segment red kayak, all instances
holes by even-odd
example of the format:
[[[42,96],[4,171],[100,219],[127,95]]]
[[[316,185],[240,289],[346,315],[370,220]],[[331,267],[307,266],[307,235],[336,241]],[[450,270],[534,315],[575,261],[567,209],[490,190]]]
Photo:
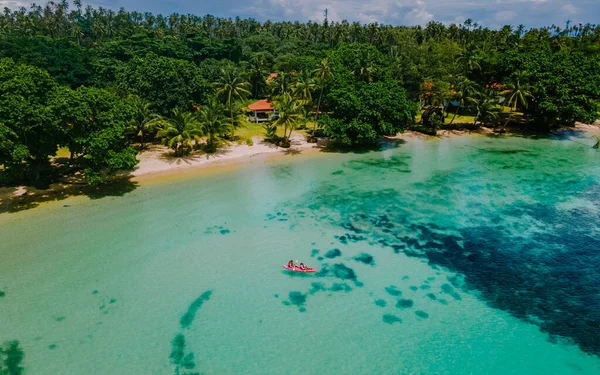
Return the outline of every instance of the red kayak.
[[[290,267],[287,265],[283,265],[283,268],[287,270],[295,272],[312,273],[317,271],[317,269],[313,268],[308,268],[302,269],[298,267]]]

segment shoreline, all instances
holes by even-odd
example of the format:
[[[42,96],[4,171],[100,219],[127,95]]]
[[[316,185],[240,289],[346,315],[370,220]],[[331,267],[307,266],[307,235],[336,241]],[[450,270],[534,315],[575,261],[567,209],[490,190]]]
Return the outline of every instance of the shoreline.
[[[38,189],[28,186],[23,186],[0,188],[0,214],[27,210],[46,203],[59,202],[68,198],[87,196],[91,199],[122,195],[135,189],[138,185],[170,180],[174,177],[193,177],[204,174],[234,170],[242,166],[258,162],[272,161],[292,156],[304,157],[328,154],[322,151],[327,146],[326,142],[309,143],[304,135],[294,132],[291,138],[291,147],[286,149],[266,142],[260,137],[253,137],[254,145],[238,144],[230,144],[211,154],[197,151],[183,158],[174,158],[167,147],[158,145],[151,145],[149,150],[144,151],[137,155],[140,162],[133,171],[120,173],[108,184],[92,187],[79,183],[54,183],[47,189]],[[492,129],[483,127],[475,131],[461,130],[439,130],[435,136],[429,135],[414,131],[410,131],[383,138],[390,141],[400,141],[421,140],[468,136],[519,136],[519,133],[508,132],[503,134],[494,133]],[[572,135],[584,134],[591,137],[600,137],[600,120],[592,124],[577,123],[571,128],[561,128],[553,135]]]
[[[253,145],[241,144],[230,144],[217,150],[217,152],[210,154],[200,151],[196,151],[184,157],[175,158],[166,146],[152,145],[149,149],[138,154],[139,163],[133,171],[125,175],[131,177],[133,181],[142,181],[153,180],[157,176],[169,175],[179,171],[189,175],[189,170],[199,171],[218,167],[222,168],[249,163],[259,160],[310,154],[318,152],[322,149],[323,144],[307,142],[306,138],[301,134],[294,132],[290,138],[291,147],[286,149],[267,142],[259,137],[252,137]]]

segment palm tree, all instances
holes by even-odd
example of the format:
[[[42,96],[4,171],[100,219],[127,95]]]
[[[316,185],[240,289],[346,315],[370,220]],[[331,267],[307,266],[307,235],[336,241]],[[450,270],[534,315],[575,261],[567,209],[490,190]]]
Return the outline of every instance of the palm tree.
[[[526,109],[528,108],[528,99],[532,99],[534,98],[532,94],[529,90],[529,86],[524,82],[527,78],[524,72],[518,71],[513,74],[511,82],[506,85],[506,89],[500,94],[506,99],[506,103],[510,108],[510,113],[509,117],[501,129],[503,131],[508,122],[511,120],[514,111],[519,107]]]
[[[208,153],[216,151],[215,142],[218,138],[217,137],[227,131],[227,118],[225,114],[226,109],[215,98],[209,102],[209,103],[200,113],[200,119],[201,127],[205,135],[208,135],[207,148]]]
[[[253,56],[250,62],[249,69],[249,78],[251,86],[252,97],[257,98],[261,97],[265,93],[266,85],[265,80],[269,73],[266,67],[266,59],[264,55],[260,55],[256,54],[258,55]]]
[[[175,108],[173,111],[173,115],[170,119],[161,118],[158,122],[162,127],[157,134],[157,138],[161,138],[163,144],[173,149],[176,157],[182,156],[191,150],[194,144],[193,141],[199,142],[201,133],[200,128],[200,124],[196,116],[189,112],[183,110],[179,108]]]
[[[236,123],[234,117],[234,102],[237,100],[241,100],[252,94],[249,92],[250,84],[242,79],[237,71],[233,70],[227,70],[221,69],[221,75],[216,83],[217,89],[217,95],[224,99],[224,101],[228,108],[230,113],[231,127],[231,137],[234,138],[235,127]]]
[[[366,82],[373,82],[373,75],[375,72],[375,67],[371,53],[366,55],[362,55],[360,59],[359,64],[354,71],[354,74],[359,77]]]
[[[460,65],[462,65],[464,73],[467,74],[475,71],[476,70],[481,70],[481,66],[479,63],[480,58],[478,52],[474,50],[469,50],[464,53],[458,58],[457,63]]]
[[[277,75],[270,80],[268,85],[269,91],[269,99],[274,100],[278,97],[290,92],[294,89],[293,77],[292,73],[287,73],[282,71],[275,74]]]
[[[302,102],[303,106],[310,106],[312,103],[312,90],[314,89],[315,85],[313,78],[305,71],[301,71],[294,86],[294,94],[297,99]]]
[[[461,107],[464,106],[473,98],[477,91],[477,87],[475,83],[464,76],[459,76],[456,84],[454,88],[455,93],[454,98],[460,103],[454,114],[450,122],[451,125],[456,117]]]
[[[484,124],[489,123],[494,120],[498,118],[499,113],[500,109],[498,103],[498,96],[496,91],[487,89],[483,89],[486,90],[478,94],[478,98],[471,99],[475,104],[476,109],[477,113],[475,117],[473,125],[477,125],[477,122],[480,122]]]
[[[298,120],[298,106],[296,101],[292,97],[289,93],[284,93],[275,103],[275,107],[279,114],[279,117],[272,123],[276,127],[284,125],[283,147],[289,147],[289,138]],[[287,131],[288,127],[290,130],[290,134],[288,135]]]
[[[313,139],[317,128],[318,122],[318,118],[323,92],[329,80],[333,78],[333,74],[327,58],[324,58],[319,64],[317,68],[313,72],[316,76],[315,82],[320,92],[316,110],[315,119],[315,123],[313,129],[312,135]]]
[[[128,125],[126,131],[134,133],[140,137],[141,149],[144,149],[144,135],[152,130],[160,121],[160,117],[151,110],[152,104],[138,97],[134,97],[132,101],[135,108],[135,114],[134,116]]]
[[[81,43],[81,39],[84,35],[84,34],[81,27],[78,22],[73,22],[71,28],[71,36],[76,38],[78,45],[82,44]]]

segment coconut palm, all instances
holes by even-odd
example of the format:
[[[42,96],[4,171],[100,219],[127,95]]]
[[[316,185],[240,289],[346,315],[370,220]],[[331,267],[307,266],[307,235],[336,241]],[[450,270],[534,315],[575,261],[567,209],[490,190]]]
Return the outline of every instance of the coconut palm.
[[[499,115],[500,109],[498,103],[498,95],[495,90],[486,90],[478,94],[478,98],[472,98],[471,101],[475,103],[475,107],[477,111],[474,121],[474,125],[477,125],[477,121],[478,122],[485,124],[489,123],[497,119]]]
[[[315,85],[314,81],[310,74],[306,71],[301,71],[298,76],[296,83],[294,85],[294,96],[301,102],[303,106],[310,106],[312,103],[312,90],[314,89]]]
[[[215,141],[218,140],[218,136],[225,133],[228,127],[226,114],[226,108],[215,99],[214,99],[209,102],[209,104],[202,109],[200,113],[200,122],[202,131],[208,136],[207,145],[207,152],[213,152],[216,150]]]
[[[231,137],[234,137],[236,122],[234,116],[234,104],[236,100],[241,100],[251,95],[249,89],[251,84],[242,79],[238,72],[234,70],[226,70],[222,69],[221,74],[216,84],[217,88],[217,95],[223,99],[228,108],[230,113]]]
[[[464,107],[467,103],[471,101],[470,99],[474,97],[477,92],[477,85],[466,77],[464,76],[459,76],[456,84],[454,88],[455,94],[454,96],[455,100],[459,102],[459,105],[454,114],[450,122],[451,125],[456,117],[461,107]]]
[[[354,75],[360,78],[366,82],[373,82],[373,76],[375,72],[375,66],[371,54],[368,54],[361,57],[358,65],[354,71]]]
[[[315,122],[312,134],[314,137],[318,123],[318,117],[320,109],[321,99],[322,101],[323,92],[329,80],[333,78],[333,74],[327,58],[324,58],[319,64],[317,68],[312,72],[316,75],[315,82],[316,86],[319,90],[319,96],[316,111],[315,118]]]
[[[468,50],[460,56],[457,60],[457,64],[462,67],[465,74],[473,72],[477,70],[481,70],[481,66],[479,62],[480,58],[478,51],[474,50]]]
[[[277,127],[282,126],[284,127],[284,131],[283,142],[284,147],[289,147],[289,138],[294,128],[298,121],[299,113],[299,107],[296,101],[292,97],[289,93],[284,93],[275,103],[275,107],[279,114],[278,118],[272,124]],[[290,129],[290,134],[287,133],[288,128]]]
[[[126,131],[133,133],[140,137],[141,149],[144,149],[144,136],[153,130],[160,121],[160,117],[151,110],[152,104],[138,97],[133,97],[132,102],[135,108],[135,114],[129,123]]]
[[[265,93],[266,89],[266,84],[265,80],[269,73],[267,69],[267,65],[265,56],[260,55],[254,55],[250,61],[249,69],[249,78],[251,86],[252,96],[255,98],[260,98]]]
[[[162,118],[157,122],[162,126],[157,134],[157,138],[161,138],[163,144],[173,149],[177,157],[183,156],[193,148],[194,142],[199,142],[201,133],[200,127],[200,123],[195,115],[179,108],[174,108],[172,118]]]
[[[503,131],[507,123],[511,120],[514,113],[518,107],[525,109],[528,109],[529,100],[534,98],[532,94],[529,90],[529,87],[526,82],[527,77],[525,73],[521,71],[518,71],[513,74],[511,81],[506,85],[505,90],[500,94],[506,99],[506,105],[511,108],[509,117],[502,128]]]
[[[293,76],[292,73],[278,72],[276,76],[270,80],[268,85],[269,93],[269,99],[273,101],[278,97],[291,92],[294,88]]]

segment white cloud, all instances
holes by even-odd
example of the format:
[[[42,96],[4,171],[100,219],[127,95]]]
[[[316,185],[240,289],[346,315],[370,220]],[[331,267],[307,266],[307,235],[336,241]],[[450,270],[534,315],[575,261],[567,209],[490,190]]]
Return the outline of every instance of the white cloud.
[[[561,12],[566,15],[571,16],[575,15],[578,12],[576,7],[572,4],[566,4],[561,7]]]
[[[509,10],[507,11],[500,11],[495,13],[493,18],[497,21],[502,22],[513,20],[517,15],[514,11]]]
[[[324,17],[324,10],[328,9],[328,20],[333,21],[340,21],[347,18],[350,22],[357,21],[363,23],[370,23],[374,22],[400,24],[425,24],[434,19],[434,14],[428,10],[427,1],[431,4],[432,0],[374,0],[367,2],[363,0],[306,0],[302,1],[284,0],[260,0],[253,5],[239,10],[245,13],[257,13],[273,19],[279,18],[283,15],[291,19],[321,21]],[[445,2],[450,0],[439,0]]]
[[[546,26],[553,24],[561,25],[567,20],[597,23],[597,14],[600,14],[600,1],[596,0],[250,0],[231,0],[201,1],[202,7],[198,8],[198,0],[83,0],[84,5],[102,6],[115,10],[122,6],[128,10],[147,11],[166,14],[174,12],[202,15],[208,13],[223,17],[252,17],[262,21],[269,19],[273,21],[287,20],[304,22],[310,20],[322,23],[324,16],[324,10],[328,8],[328,17],[330,21],[340,21],[345,19],[351,22],[369,23],[373,22],[396,25],[423,25],[433,20],[441,22],[447,25],[451,23],[462,23],[467,19],[477,20],[479,25],[495,28],[501,27],[505,24],[524,24],[528,27]],[[6,6],[13,10],[21,6],[28,8],[33,0],[0,0],[0,9]],[[48,0],[39,0],[38,3],[43,5]]]
[[[31,4],[31,2],[24,1],[10,0],[0,0],[0,9],[4,9],[6,7],[10,9],[17,9],[21,7],[29,8]]]
[[[424,2],[419,0],[417,3],[417,7],[413,8],[410,12],[408,12],[405,18],[408,24],[425,24],[430,21],[434,19],[434,15],[426,10],[426,6]]]

